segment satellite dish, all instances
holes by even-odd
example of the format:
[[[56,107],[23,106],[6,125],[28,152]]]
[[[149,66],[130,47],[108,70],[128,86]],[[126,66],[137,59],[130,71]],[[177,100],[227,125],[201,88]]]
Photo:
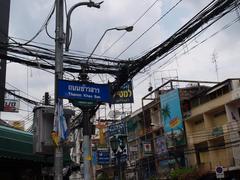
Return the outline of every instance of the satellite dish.
[[[115,118],[116,119],[120,117],[122,113],[120,111],[116,110],[114,111],[110,111],[108,114],[109,118],[114,119]]]

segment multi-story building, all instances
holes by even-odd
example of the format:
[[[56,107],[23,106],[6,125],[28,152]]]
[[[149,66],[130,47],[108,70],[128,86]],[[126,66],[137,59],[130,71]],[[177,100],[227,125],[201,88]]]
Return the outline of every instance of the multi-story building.
[[[238,179],[240,178],[239,174],[240,170],[240,115],[239,117],[240,109],[240,79],[229,79],[210,88],[194,97],[190,100],[191,108],[189,112],[189,116],[184,119],[187,141],[187,147],[185,151],[185,155],[188,166],[198,166],[203,171],[210,171],[215,173],[215,169],[218,165],[224,167],[225,177],[234,177]]]
[[[183,124],[183,118],[189,113],[189,99],[194,95],[208,88],[208,87],[200,85],[200,82],[192,81],[185,81],[171,80],[153,91],[147,95],[142,100],[143,107],[128,117],[127,124],[128,136],[129,162],[128,171],[129,179],[147,179],[152,176],[161,177],[159,176],[166,177],[169,173],[170,169],[185,166],[184,149],[186,142]],[[174,101],[166,103],[170,104],[173,103],[171,110],[167,112],[170,117],[172,112],[173,117],[165,121],[166,117],[163,113],[163,106],[167,104],[160,101],[164,98],[166,101],[174,97]],[[187,83],[194,83],[197,85],[192,85],[188,87],[182,87],[178,84],[182,82]],[[175,116],[175,109],[178,113],[178,120]],[[145,100],[149,102],[145,106],[144,103]],[[175,122],[170,125],[170,121]],[[178,131],[179,127],[182,131]]]

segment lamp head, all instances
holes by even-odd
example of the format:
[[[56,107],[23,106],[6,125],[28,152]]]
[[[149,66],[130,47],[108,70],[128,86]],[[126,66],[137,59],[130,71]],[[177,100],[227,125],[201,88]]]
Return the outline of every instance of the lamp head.
[[[122,30],[126,30],[127,32],[131,32],[133,30],[133,26],[119,26],[121,27],[116,27],[116,30],[121,31]]]

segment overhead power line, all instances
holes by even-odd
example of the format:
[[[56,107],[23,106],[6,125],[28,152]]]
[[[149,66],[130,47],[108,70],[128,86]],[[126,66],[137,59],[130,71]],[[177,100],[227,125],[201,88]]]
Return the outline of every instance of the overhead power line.
[[[148,11],[150,11],[159,0],[155,0],[147,9],[133,24],[131,25],[135,27],[136,24],[146,15]],[[121,36],[108,47],[101,55],[101,56],[105,54],[107,52],[116,44],[128,33],[126,32],[124,32]]]
[[[33,37],[25,43],[25,45],[30,43],[38,36],[39,36],[40,33],[45,29],[46,29],[46,32],[49,37],[52,38],[49,34],[47,28],[47,26],[55,10],[55,0],[53,6],[50,11],[50,12],[47,17],[45,21],[41,27]]]
[[[205,29],[210,27],[213,24],[230,12],[231,12],[237,7],[235,3],[240,4],[240,1],[236,0],[214,0],[209,4],[189,21],[170,37],[158,46],[154,48],[147,53],[141,57],[131,61],[134,62],[126,66],[122,66],[116,79],[113,86],[113,89],[116,90],[123,84],[130,79],[131,79],[139,72],[148,65],[152,63],[162,57],[166,55],[170,51],[175,50],[182,46],[182,45],[195,37],[200,32],[196,32],[204,25],[207,24]],[[128,76],[125,76],[127,72]]]
[[[180,0],[174,5],[165,13],[154,23],[146,30],[137,38],[125,49],[116,57],[114,58],[116,59],[118,58],[124,53],[134,44],[144,35],[150,30],[158,23],[167,15],[180,4],[183,0]]]

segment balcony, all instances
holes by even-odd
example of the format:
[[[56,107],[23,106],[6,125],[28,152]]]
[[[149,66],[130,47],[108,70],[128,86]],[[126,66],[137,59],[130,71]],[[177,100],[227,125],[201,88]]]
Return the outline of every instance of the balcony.
[[[195,144],[200,143],[206,141],[210,141],[220,138],[218,137],[223,137],[226,133],[230,133],[229,132],[224,126],[217,126],[219,127],[215,127],[212,129],[207,129],[195,131],[193,133],[189,133],[188,136],[188,140],[189,144]]]

